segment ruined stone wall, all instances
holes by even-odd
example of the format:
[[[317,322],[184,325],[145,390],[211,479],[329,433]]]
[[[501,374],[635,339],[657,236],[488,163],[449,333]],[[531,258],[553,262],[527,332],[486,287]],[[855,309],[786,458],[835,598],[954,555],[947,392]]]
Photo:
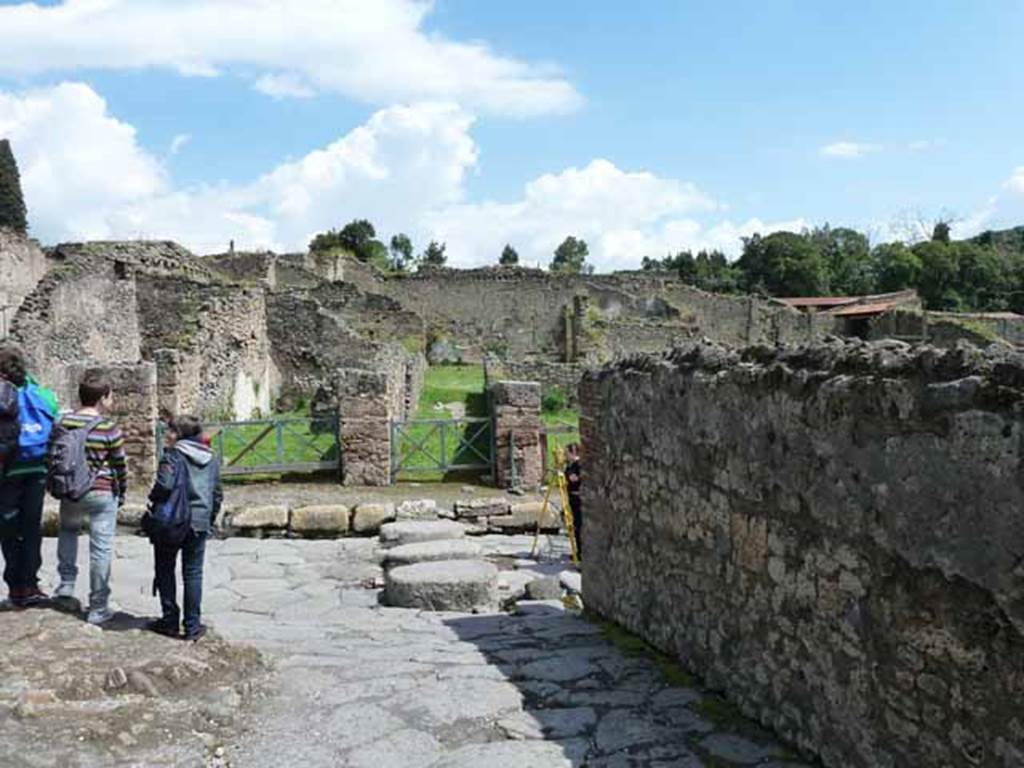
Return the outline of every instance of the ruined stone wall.
[[[593,327],[575,328],[581,342],[578,356],[608,360],[624,350],[636,351],[635,343],[643,350],[665,349],[680,339],[703,335],[728,344],[806,341],[832,331],[832,327],[775,302],[749,297],[712,295],[686,285],[671,275],[635,272],[604,275],[558,275],[531,268],[487,268],[468,270],[433,269],[399,277],[386,277],[372,268],[353,260],[345,263],[344,280],[364,290],[390,296],[425,320],[429,333],[447,336],[464,349],[466,360],[477,360],[489,352],[510,360],[541,359],[564,360],[567,343],[565,313],[573,311],[575,298],[584,296],[588,309],[576,323],[589,319]]]
[[[252,284],[257,284],[273,287],[277,285],[277,257],[271,252],[236,252],[206,256],[202,258],[203,263],[212,270],[232,280]]]
[[[1012,353],[834,342],[818,347],[732,351],[710,345],[678,350],[663,359],[640,357],[583,377],[581,389],[585,473],[584,586],[586,604],[679,657],[742,708],[831,767],[1024,766],[1024,524],[1021,462],[1024,357]]]
[[[24,347],[35,375],[43,382],[54,387],[62,402],[76,402],[78,384],[68,385],[64,371],[67,366],[81,364],[134,363],[140,360],[141,336],[136,313],[137,299],[135,282],[130,273],[119,272],[112,263],[97,261],[82,265],[55,266],[40,282],[34,291],[26,297],[14,319],[11,336]]]
[[[206,419],[249,419],[257,412],[265,414],[272,411],[280,385],[279,373],[273,364],[267,327],[267,314],[264,290],[260,288],[197,282],[185,279],[139,275],[139,319],[143,340],[141,352],[144,358],[156,360],[160,365],[162,410],[173,412],[182,410],[194,412]],[[175,356],[160,350],[178,350]]]
[[[6,337],[10,331],[14,315],[26,296],[33,291],[47,271],[47,261],[44,253],[37,242],[6,228],[0,228],[0,338]]]

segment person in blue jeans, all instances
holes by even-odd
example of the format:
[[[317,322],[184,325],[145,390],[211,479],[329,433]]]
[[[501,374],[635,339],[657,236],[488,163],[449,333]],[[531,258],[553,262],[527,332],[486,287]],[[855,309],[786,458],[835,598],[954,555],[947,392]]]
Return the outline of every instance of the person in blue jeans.
[[[182,462],[186,470],[188,499],[191,516],[190,528],[179,547],[158,539],[153,539],[155,570],[154,587],[160,598],[162,617],[149,625],[154,632],[178,638],[181,613],[176,600],[175,568],[179,550],[181,554],[184,595],[184,638],[195,642],[205,634],[206,628],[201,619],[202,583],[206,541],[221,508],[223,498],[219,461],[202,440],[202,424],[197,417],[181,415],[171,420],[168,426],[167,441],[154,486],[150,494],[150,501],[157,504],[169,498],[174,488],[177,466]]]
[[[102,625],[114,617],[114,612],[109,604],[111,568],[118,509],[124,504],[127,491],[127,465],[122,431],[107,414],[114,402],[111,381],[101,372],[87,371],[79,384],[80,409],[61,416],[60,423],[68,429],[91,428],[85,442],[86,456],[93,478],[92,489],[77,501],[61,499],[57,552],[60,583],[54,595],[57,599],[68,600],[74,597],[77,574],[78,539],[85,519],[89,521],[90,577],[89,603],[87,619],[90,624]]]
[[[0,344],[0,377],[17,388],[19,404],[18,446],[13,459],[0,469],[0,546],[4,559],[3,577],[9,592],[8,604],[17,610],[42,604],[48,597],[39,587],[38,575],[41,565],[41,526],[47,469],[45,454],[45,439],[58,412],[57,399],[51,391],[38,385],[27,372],[26,358],[20,347],[11,343]],[[21,444],[30,442],[36,435],[43,441],[38,451],[31,451]]]

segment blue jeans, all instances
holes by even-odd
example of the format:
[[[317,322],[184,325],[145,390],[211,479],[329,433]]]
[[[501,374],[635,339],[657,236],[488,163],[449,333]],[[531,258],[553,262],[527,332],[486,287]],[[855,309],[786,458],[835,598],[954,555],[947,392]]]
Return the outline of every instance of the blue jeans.
[[[117,500],[110,491],[91,491],[78,501],[61,500],[58,538],[58,570],[62,587],[73,589],[78,571],[77,565],[78,539],[84,518],[89,519],[90,555],[90,584],[89,607],[90,613],[107,609],[110,591],[109,585],[117,518]]]
[[[41,566],[41,523],[45,489],[45,474],[9,477],[0,484],[0,542],[5,562],[3,577],[13,597],[38,587],[38,572]]]
[[[186,637],[198,631],[201,624],[201,609],[203,570],[207,533],[198,533],[190,530],[180,548],[163,544],[154,544],[155,575],[154,586],[160,597],[163,621],[171,627],[177,627],[179,623],[180,613],[176,598],[175,569],[178,551],[181,551],[182,569],[182,578],[184,590],[184,629]]]

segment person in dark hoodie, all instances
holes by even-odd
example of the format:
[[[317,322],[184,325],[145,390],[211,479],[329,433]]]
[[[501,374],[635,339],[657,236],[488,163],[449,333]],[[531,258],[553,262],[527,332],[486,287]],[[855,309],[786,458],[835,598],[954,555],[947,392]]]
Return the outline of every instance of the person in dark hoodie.
[[[181,415],[171,420],[168,426],[166,447],[158,469],[158,475],[149,498],[156,504],[168,498],[173,490],[178,463],[183,463],[187,472],[188,498],[191,515],[191,527],[179,547],[154,540],[155,586],[161,601],[162,618],[151,623],[150,630],[178,638],[180,613],[176,598],[175,569],[179,549],[181,553],[184,594],[184,638],[195,642],[206,633],[206,628],[201,622],[201,606],[203,571],[206,540],[220,510],[223,499],[218,459],[202,441],[202,424],[197,417]]]

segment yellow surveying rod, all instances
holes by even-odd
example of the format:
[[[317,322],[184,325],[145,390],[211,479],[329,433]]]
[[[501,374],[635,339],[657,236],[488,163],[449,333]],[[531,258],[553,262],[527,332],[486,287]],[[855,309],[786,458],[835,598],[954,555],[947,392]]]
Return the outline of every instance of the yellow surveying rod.
[[[538,551],[539,539],[543,522],[548,519],[552,491],[557,486],[560,500],[563,522],[570,542],[572,562],[578,567],[580,563],[571,509],[569,502],[567,483],[563,469],[566,458],[564,448],[557,447],[554,456],[554,467],[548,470],[547,487],[541,509],[536,522],[535,535],[530,555],[535,557]]]

